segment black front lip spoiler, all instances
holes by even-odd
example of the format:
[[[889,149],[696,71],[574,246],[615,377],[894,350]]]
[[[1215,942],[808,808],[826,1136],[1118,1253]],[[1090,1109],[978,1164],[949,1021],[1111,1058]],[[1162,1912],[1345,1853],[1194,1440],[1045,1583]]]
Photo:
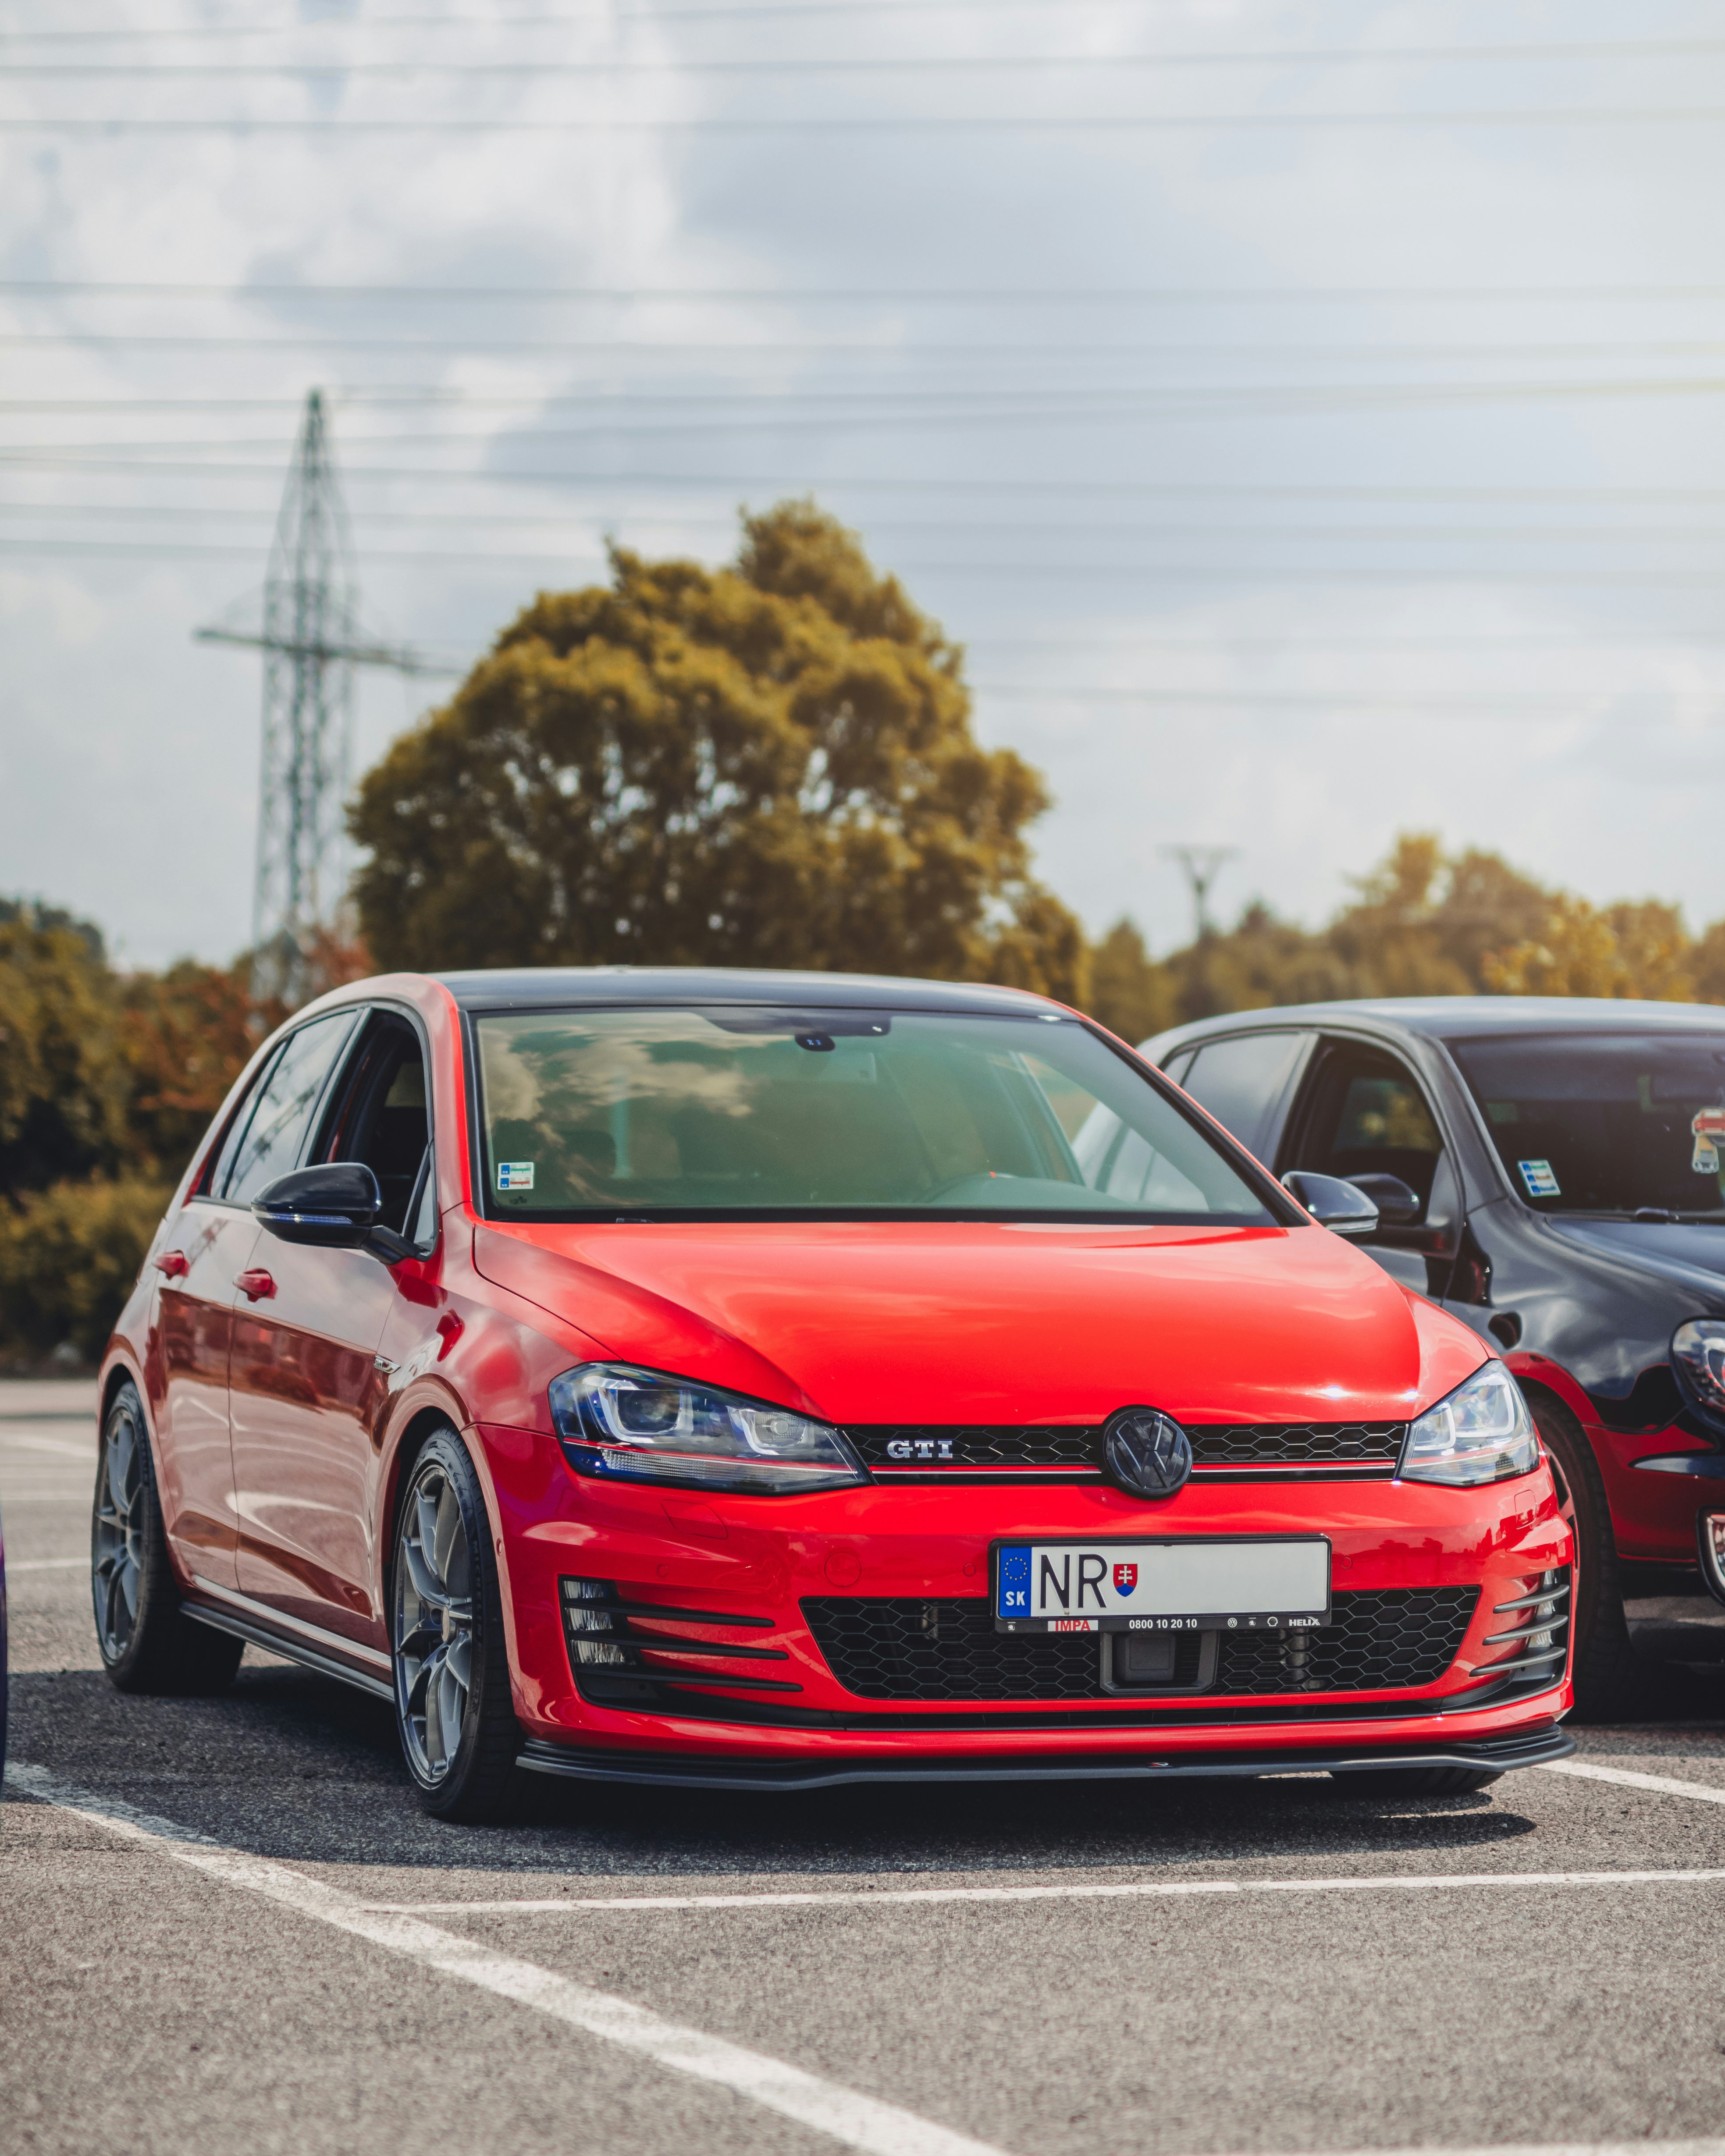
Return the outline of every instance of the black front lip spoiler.
[[[578,1780],[665,1788],[796,1792],[853,1784],[1196,1779],[1453,1767],[1497,1773],[1548,1763],[1574,1753],[1577,1745],[1553,1722],[1500,1738],[1470,1739],[1422,1748],[1193,1753],[1167,1758],[1081,1755],[998,1757],[988,1759],[935,1757],[870,1760],[852,1758],[829,1762],[779,1762],[584,1749],[545,1739],[528,1739],[516,1763],[522,1769]]]

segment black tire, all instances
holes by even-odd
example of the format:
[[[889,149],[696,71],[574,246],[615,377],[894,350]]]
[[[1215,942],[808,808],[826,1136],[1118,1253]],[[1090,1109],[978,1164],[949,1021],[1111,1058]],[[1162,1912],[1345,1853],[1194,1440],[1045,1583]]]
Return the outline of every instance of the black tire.
[[[1618,1555],[1604,1482],[1592,1449],[1575,1418],[1548,1394],[1531,1390],[1528,1402],[1556,1481],[1560,1504],[1572,1529],[1576,1554],[1571,1583],[1574,1718],[1579,1722],[1611,1722],[1631,1713],[1637,1698],[1636,1667],[1625,1618]]]
[[[231,1682],[244,1652],[244,1642],[188,1617],[172,1568],[146,1417],[136,1387],[128,1380],[116,1391],[103,1422],[92,1512],[91,1585],[98,1648],[109,1680],[123,1692],[193,1697],[220,1691]]]
[[[1498,1781],[1502,1771],[1450,1765],[1417,1768],[1343,1770],[1332,1774],[1340,1793],[1375,1797],[1392,1798],[1472,1793]]]
[[[499,1578],[490,1522],[477,1474],[457,1432],[447,1426],[433,1431],[413,1460],[398,1507],[391,1572],[390,1618],[398,1727],[404,1759],[425,1811],[444,1820],[482,1823],[521,1815],[532,1802],[531,1779],[516,1767],[523,1738],[513,1711]],[[459,1736],[448,1742],[459,1711]]]

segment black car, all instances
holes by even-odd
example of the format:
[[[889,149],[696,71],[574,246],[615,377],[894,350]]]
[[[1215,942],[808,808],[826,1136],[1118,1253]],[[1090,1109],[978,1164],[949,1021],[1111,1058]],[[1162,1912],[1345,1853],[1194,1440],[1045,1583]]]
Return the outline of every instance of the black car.
[[[1603,1718],[1630,1703],[1636,1650],[1690,1662],[1725,1660],[1725,1007],[1609,1000],[1460,997],[1320,1004],[1239,1013],[1175,1028],[1142,1049],[1276,1173],[1337,1177],[1362,1188],[1377,1207],[1376,1224],[1337,1219],[1388,1272],[1488,1337],[1525,1391],[1574,1516],[1579,1562],[1574,1671],[1579,1712]],[[1307,1189],[1322,1218],[1322,1185]]]

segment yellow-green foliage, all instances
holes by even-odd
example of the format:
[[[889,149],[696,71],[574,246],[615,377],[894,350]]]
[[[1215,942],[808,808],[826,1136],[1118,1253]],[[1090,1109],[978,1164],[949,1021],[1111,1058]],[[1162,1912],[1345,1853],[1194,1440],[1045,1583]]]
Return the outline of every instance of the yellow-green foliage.
[[[619,963],[834,969],[1010,982],[1082,999],[1088,953],[1076,918],[1032,877],[1026,829],[1049,804],[1041,778],[1012,751],[984,749],[973,737],[960,654],[889,578],[875,574],[852,534],[807,502],[747,518],[737,566],[720,571],[614,550],[611,586],[539,597],[500,637],[444,708],[398,742],[360,785],[352,829],[370,855],[354,886],[366,938],[383,966],[442,967]]]
[[[64,1181],[0,1207],[0,1344],[15,1353],[43,1351],[68,1342],[88,1360],[96,1359],[131,1288],[172,1188],[149,1178]]]

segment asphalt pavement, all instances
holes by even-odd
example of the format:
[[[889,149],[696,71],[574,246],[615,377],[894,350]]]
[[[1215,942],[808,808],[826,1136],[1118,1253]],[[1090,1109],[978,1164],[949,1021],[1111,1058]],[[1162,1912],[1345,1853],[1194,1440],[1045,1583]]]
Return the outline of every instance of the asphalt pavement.
[[[11,1592],[13,1719],[0,1830],[0,2150],[187,2156],[278,2152],[604,2151],[607,2156],[813,2156],[846,2146],[891,2156],[1136,2156],[1668,2143],[1725,2136],[1725,1673],[1649,1669],[1644,1719],[1580,1732],[1579,1772],[1528,1769],[1470,1798],[1376,1801],[1320,1777],[1208,1784],[854,1790],[773,1798],[556,1789],[542,1821],[506,1829],[448,1827],[418,1813],[382,1705],[250,1650],[230,1695],[192,1702],[121,1697],[100,1672],[85,1573],[95,1449],[87,1385],[0,1384],[0,1491]]]

